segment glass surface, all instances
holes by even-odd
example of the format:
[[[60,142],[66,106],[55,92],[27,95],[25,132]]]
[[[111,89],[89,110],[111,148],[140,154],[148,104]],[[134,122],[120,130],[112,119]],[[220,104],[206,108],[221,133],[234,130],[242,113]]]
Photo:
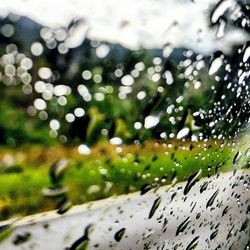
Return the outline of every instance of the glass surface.
[[[0,9],[0,222],[0,244],[10,249],[21,246],[25,249],[46,249],[38,239],[52,239],[53,235],[45,230],[31,229],[22,221],[25,216],[56,210],[62,231],[78,221],[75,205],[93,202],[91,214],[84,212],[81,216],[94,222],[83,226],[72,236],[65,236],[65,241],[59,240],[52,249],[112,249],[249,249],[250,226],[249,221],[250,196],[249,187],[250,141],[249,127],[250,117],[250,6],[248,1],[221,0],[191,1],[150,0],[134,1],[66,1],[30,1],[15,0],[2,3]],[[98,201],[113,196],[114,207],[107,214],[108,200]],[[53,220],[49,219],[43,226],[53,224]]]

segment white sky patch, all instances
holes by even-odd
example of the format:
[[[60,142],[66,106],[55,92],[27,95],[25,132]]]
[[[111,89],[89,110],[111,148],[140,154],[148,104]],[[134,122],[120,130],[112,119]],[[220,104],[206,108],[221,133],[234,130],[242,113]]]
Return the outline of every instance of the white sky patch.
[[[81,17],[84,21],[65,42],[68,47],[75,47],[81,44],[85,37],[112,42],[117,42],[131,49],[136,49],[142,46],[146,48],[162,48],[164,44],[168,43],[175,47],[187,47],[194,50],[199,53],[208,54],[217,49],[229,51],[233,43],[247,39],[244,35],[238,31],[227,32],[225,36],[218,40],[215,33],[210,30],[207,23],[209,10],[210,6],[218,2],[217,0],[196,0],[194,4],[192,1],[175,0],[142,0],[138,1],[132,0],[73,0],[8,0],[0,8],[0,15],[5,15],[9,12],[30,17],[43,25],[53,27],[67,26],[72,19]],[[214,13],[214,20],[227,6],[222,6],[219,13]],[[105,51],[100,51],[101,57],[108,53]],[[233,0],[224,1],[229,5]]]

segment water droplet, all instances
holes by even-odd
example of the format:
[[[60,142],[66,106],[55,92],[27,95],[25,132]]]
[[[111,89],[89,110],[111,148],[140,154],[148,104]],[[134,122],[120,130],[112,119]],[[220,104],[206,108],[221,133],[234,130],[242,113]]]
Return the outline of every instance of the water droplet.
[[[114,237],[117,242],[119,242],[122,238],[124,234],[126,229],[124,228],[121,229],[115,233]]]
[[[223,164],[222,163],[218,163],[215,167],[215,173],[217,173],[220,168]]]
[[[51,197],[55,197],[64,195],[68,190],[68,188],[66,187],[55,187],[50,188],[43,188],[42,192],[44,196]]]
[[[241,156],[241,152],[239,151],[238,150],[233,159],[233,164],[237,164],[237,163],[239,160]]]
[[[246,230],[248,226],[249,222],[249,221],[248,217],[242,224],[241,229],[240,227],[240,232],[242,232]]]
[[[84,235],[78,239],[73,243],[69,249],[70,250],[87,250],[89,241],[89,237],[90,229],[92,228],[92,224],[91,224],[87,226],[84,231]]]
[[[213,203],[219,192],[219,189],[216,190],[216,191],[211,197],[208,201],[206,205],[206,208],[210,207],[214,204]]]
[[[152,217],[156,211],[159,206],[161,202],[161,198],[159,196],[154,202],[151,209],[149,214],[148,219],[152,218]]]
[[[227,239],[226,237],[227,240],[232,237],[232,236],[234,232],[234,225],[229,231],[227,235]]]
[[[212,240],[217,236],[218,232],[218,230],[214,231],[210,236],[210,240]]]
[[[159,123],[160,119],[160,117],[158,116],[154,116],[150,115],[152,116],[147,116],[145,119],[144,123],[144,127],[147,129],[154,127]]]
[[[201,185],[200,189],[200,193],[204,192],[207,188],[209,183],[210,182],[206,181]]]
[[[14,239],[13,242],[14,245],[20,245],[26,242],[31,239],[31,234],[28,232],[21,234],[17,234]]]
[[[71,207],[72,206],[72,202],[68,199],[67,198],[63,198],[59,203],[57,206],[57,210],[58,208],[57,213],[59,214],[63,214],[67,212]]]
[[[12,224],[6,223],[8,224],[4,224],[0,225],[0,243],[6,239],[12,234],[14,230],[12,226]]]
[[[182,129],[177,133],[177,139],[182,139],[189,135],[190,129],[186,127]]]
[[[189,244],[186,249],[187,250],[192,250],[196,248],[199,242],[198,243],[199,236],[196,236]]]
[[[158,158],[158,157],[155,153],[152,158],[152,162],[155,162]]]
[[[223,211],[222,214],[222,216],[226,215],[228,213],[229,207],[230,206],[226,206]]]
[[[211,21],[213,24],[218,22],[217,21],[219,20],[232,4],[233,3],[229,0],[221,0],[216,6],[212,12],[211,17]]]
[[[50,175],[51,181],[53,185],[57,186],[62,179],[66,168],[68,167],[68,160],[62,159],[57,161],[51,166],[50,171]]]
[[[218,57],[214,59],[211,64],[209,70],[209,75],[212,75],[216,73],[222,65],[223,63],[222,58],[220,57]]]
[[[1,173],[8,174],[19,173],[23,172],[23,168],[17,165],[14,165],[10,166],[6,166],[2,167],[2,165],[0,169],[0,175]]]
[[[190,222],[189,217],[181,223],[178,227],[176,232],[176,236],[177,236],[185,230]]]
[[[247,62],[248,58],[249,60],[250,54],[250,46],[248,46],[245,50],[243,57],[243,62]]]
[[[219,24],[218,31],[217,29],[217,34],[216,34],[218,38],[220,38],[224,36],[225,29],[226,25],[226,20],[222,19],[220,19]]]
[[[153,188],[152,187],[152,186],[148,184],[146,184],[142,186],[141,191],[141,195],[142,195],[146,193]]]
[[[174,198],[177,194],[177,192],[174,192],[171,196],[170,200],[170,204],[172,202]]]
[[[184,189],[184,195],[188,195],[187,194],[195,184],[202,171],[201,168],[200,170],[196,172],[188,178],[187,183]]]
[[[246,156],[249,157],[250,157],[250,148],[248,148],[245,153]]]

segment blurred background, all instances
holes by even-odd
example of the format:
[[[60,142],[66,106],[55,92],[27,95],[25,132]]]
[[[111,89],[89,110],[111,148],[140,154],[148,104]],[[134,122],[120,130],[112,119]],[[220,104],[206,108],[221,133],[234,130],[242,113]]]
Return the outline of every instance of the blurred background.
[[[244,53],[244,45],[249,37],[249,10],[244,2],[224,1],[220,4],[215,1],[204,3],[188,1],[144,1],[134,4],[130,1],[122,4],[108,1],[104,5],[97,1],[66,1],[62,2],[20,1],[16,0],[5,3],[1,8],[1,71],[0,78],[1,82],[0,143],[12,146],[17,146],[24,143],[33,143],[52,144],[57,142],[75,144],[83,142],[89,146],[98,140],[119,137],[126,142],[132,142],[136,139],[161,138],[173,138],[183,128],[187,115],[195,116],[195,124],[201,128],[202,138],[207,136],[234,135],[249,119],[249,99],[248,86],[233,86],[240,77],[243,82],[248,76],[248,62],[240,66]],[[238,73],[242,66],[244,74]],[[226,86],[230,81],[232,86]]]
[[[241,155],[238,150],[240,144],[247,148],[246,140],[235,143],[240,135],[248,132],[250,109],[249,87],[250,45],[249,40],[250,20],[250,7],[247,1],[224,0],[190,1],[150,0],[117,2],[113,0],[101,1],[74,0],[68,1],[8,0],[1,4],[0,11],[0,175],[1,183],[0,199],[1,218],[8,218],[14,213],[27,214],[54,208],[54,202],[44,197],[51,196],[71,198],[75,204],[116,194],[138,190],[147,184],[162,185],[172,181],[177,176],[181,182],[200,168],[205,168],[203,176],[214,174],[222,164],[227,170],[232,162],[236,163]],[[62,188],[66,161],[71,162],[68,178],[69,191]],[[127,170],[130,163],[137,167],[132,170]],[[242,161],[242,166],[247,166],[246,161]],[[156,164],[157,170],[150,168]],[[190,164],[195,167],[186,169]],[[249,157],[249,152],[244,155]]]

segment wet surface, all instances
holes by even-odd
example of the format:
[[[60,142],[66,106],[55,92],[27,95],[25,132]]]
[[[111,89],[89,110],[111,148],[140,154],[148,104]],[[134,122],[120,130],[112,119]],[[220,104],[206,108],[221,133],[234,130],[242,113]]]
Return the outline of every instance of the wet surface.
[[[60,216],[54,212],[28,217],[14,223],[14,232],[0,245],[4,249],[17,249],[13,242],[19,235],[26,236],[28,231],[32,233],[25,242],[19,241],[23,249],[63,249],[68,249],[75,242],[82,242],[88,239],[88,249],[144,249],[145,245],[149,249],[173,249],[177,244],[179,249],[200,249],[215,249],[219,246],[223,249],[244,249],[248,242],[248,236],[250,232],[249,221],[249,212],[247,206],[249,199],[249,170],[240,170],[235,173],[230,172],[216,177],[209,178],[210,183],[207,189],[200,195],[200,187],[208,180],[204,179],[197,182],[190,191],[188,196],[183,195],[184,184],[178,184],[174,187],[163,187],[152,190],[143,195],[136,193],[130,195],[113,198],[72,208],[67,214]],[[157,204],[157,208],[152,216],[149,220],[148,215],[153,204]],[[88,231],[87,236],[83,236],[84,229]],[[173,192],[177,193],[175,197],[171,198]],[[161,202],[154,202],[160,200],[156,197],[161,197]],[[230,210],[226,212],[229,206]]]

